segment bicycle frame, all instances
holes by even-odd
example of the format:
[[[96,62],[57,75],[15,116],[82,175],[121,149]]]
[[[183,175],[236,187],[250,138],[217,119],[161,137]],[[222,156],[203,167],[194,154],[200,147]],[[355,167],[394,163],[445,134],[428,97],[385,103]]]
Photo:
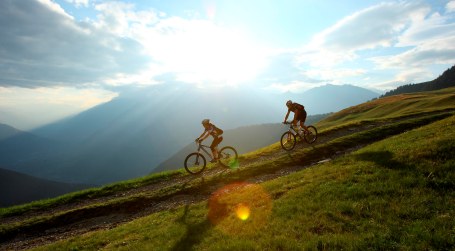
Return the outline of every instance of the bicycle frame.
[[[297,136],[303,139],[302,136],[303,135],[301,135],[297,132],[293,126],[293,124],[291,123],[289,123],[289,132],[290,132],[296,136]],[[306,131],[302,128],[303,129],[303,133],[306,134]]]
[[[213,158],[212,154],[206,149],[210,149],[210,147],[206,145],[204,145],[200,143],[198,143],[198,148],[197,152],[200,153],[201,151],[201,150],[207,154],[210,158]]]
[[[286,122],[283,124],[289,124],[289,130],[284,133],[281,137],[281,138],[280,142],[283,149],[288,151],[292,150],[295,146],[297,139],[299,139],[308,143],[309,144],[311,144],[315,142],[317,138],[317,130],[314,126],[310,125],[305,128],[300,128],[302,129],[301,133],[298,127],[294,127],[292,123]],[[288,142],[291,142],[291,145],[288,145]]]

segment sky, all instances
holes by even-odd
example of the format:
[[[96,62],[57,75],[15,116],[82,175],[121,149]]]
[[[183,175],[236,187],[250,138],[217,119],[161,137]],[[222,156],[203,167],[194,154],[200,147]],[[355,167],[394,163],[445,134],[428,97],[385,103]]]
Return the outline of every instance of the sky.
[[[380,91],[386,91],[401,85],[432,80],[455,64],[455,0],[404,0],[400,1],[346,0],[274,0],[127,0],[118,1],[86,0],[0,0],[0,122],[22,129],[27,130],[85,110],[114,98],[126,90],[156,85],[188,84],[198,88],[215,88],[252,86],[276,92],[302,92],[311,88],[327,84],[349,84]]]

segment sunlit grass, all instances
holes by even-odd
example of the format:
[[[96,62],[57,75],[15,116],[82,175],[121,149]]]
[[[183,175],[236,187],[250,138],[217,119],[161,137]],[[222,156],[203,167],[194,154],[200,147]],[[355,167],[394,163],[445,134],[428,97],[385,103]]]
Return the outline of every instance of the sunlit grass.
[[[244,202],[250,192],[243,186],[230,187],[222,193],[230,197],[217,203],[231,203],[232,207],[227,207],[220,213],[231,220],[223,221],[223,228],[218,227],[221,221],[212,222],[209,218],[210,206],[205,202],[157,213],[131,222],[111,230],[91,233],[44,247],[37,250],[96,250],[100,249],[139,250],[300,250],[308,249],[363,250],[453,250],[455,246],[455,156],[451,153],[455,152],[455,116],[381,141],[353,153],[327,163],[316,165],[302,171],[261,184],[260,188],[271,200],[271,211],[263,226],[254,232],[248,227],[255,223],[249,219],[242,220],[235,216],[241,201],[244,205],[252,205]],[[250,210],[250,217],[254,217],[254,210]],[[255,189],[251,194],[259,194]]]
[[[66,204],[89,198],[95,198],[109,195],[117,192],[140,187],[162,180],[169,179],[178,175],[187,175],[181,169],[176,171],[172,171],[153,174],[143,177],[115,183],[97,188],[93,188],[66,194],[58,197],[36,201],[30,203],[4,208],[0,208],[0,217],[2,217],[19,214],[30,211]]]
[[[429,92],[407,94],[403,94],[394,96],[390,96],[374,100],[342,110],[317,123],[318,128],[325,129],[335,126],[340,126],[347,123],[354,123],[360,121],[374,121],[395,118],[417,114],[422,114],[436,111],[437,110],[444,110],[455,109],[455,88],[447,88],[441,90]]]

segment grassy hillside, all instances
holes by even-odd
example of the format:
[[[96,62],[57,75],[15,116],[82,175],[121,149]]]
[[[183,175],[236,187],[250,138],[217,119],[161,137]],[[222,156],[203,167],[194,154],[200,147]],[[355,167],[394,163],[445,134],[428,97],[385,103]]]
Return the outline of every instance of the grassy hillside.
[[[37,250],[76,250],[81,249],[96,250],[101,248],[125,250],[179,250],[183,248],[198,250],[282,250],[319,249],[407,249],[411,250],[434,249],[455,249],[455,159],[455,131],[455,116],[443,120],[376,143],[334,161],[314,166],[299,172],[261,184],[240,183],[219,189],[208,201],[150,215],[111,230],[92,233],[45,247]]]
[[[0,210],[0,237],[7,239],[30,232],[45,232],[65,224],[71,229],[121,216],[128,222],[112,229],[109,225],[102,231],[94,231],[37,249],[42,250],[86,250],[110,249],[131,250],[180,250],[185,248],[199,250],[286,250],[317,249],[408,249],[455,249],[455,181],[455,145],[454,88],[435,92],[383,98],[341,111],[318,123],[321,134],[317,144],[311,147],[301,144],[295,151],[288,153],[280,149],[279,142],[239,157],[240,169],[220,171],[213,166],[208,166],[207,175],[195,177],[187,174],[181,170],[161,173],[139,179],[71,194],[58,198]],[[157,210],[148,207],[161,204],[169,205]],[[139,217],[125,217],[140,211]],[[182,198],[190,198],[181,203],[177,202]]]
[[[356,123],[360,121],[370,120],[376,120],[414,115],[424,113],[428,113],[448,109],[446,110],[455,109],[455,87],[436,91],[408,94],[402,94],[378,99],[345,109],[332,115],[318,123],[319,128],[330,128],[330,127]]]

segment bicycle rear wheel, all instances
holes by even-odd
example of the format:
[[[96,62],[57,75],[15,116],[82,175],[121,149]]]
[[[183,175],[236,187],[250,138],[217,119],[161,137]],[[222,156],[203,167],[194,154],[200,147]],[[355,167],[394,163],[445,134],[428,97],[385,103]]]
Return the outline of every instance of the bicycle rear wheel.
[[[219,153],[219,162],[222,166],[231,168],[232,169],[237,168],[238,166],[238,156],[237,152],[234,148],[230,146],[226,146],[221,149]]]
[[[307,126],[308,132],[305,133],[304,138],[307,143],[310,144],[314,143],[317,139],[317,129],[313,126]]]
[[[190,173],[191,174],[198,174],[202,172],[205,169],[206,165],[206,158],[201,154],[196,152],[188,155],[185,160],[184,164],[186,171]]]
[[[286,131],[281,137],[281,142],[280,140],[281,145],[284,150],[289,151],[293,149],[295,147],[296,143],[296,138],[294,134],[289,131]]]

